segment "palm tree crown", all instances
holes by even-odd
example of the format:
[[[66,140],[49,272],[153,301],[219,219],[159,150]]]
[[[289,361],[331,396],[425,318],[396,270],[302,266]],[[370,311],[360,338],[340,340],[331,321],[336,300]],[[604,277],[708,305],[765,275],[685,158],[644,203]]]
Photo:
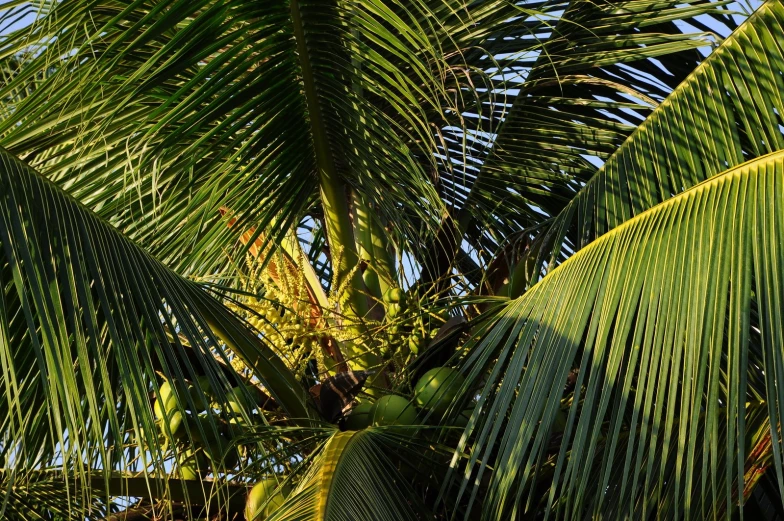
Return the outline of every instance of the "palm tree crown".
[[[779,203],[784,184],[784,5],[778,0],[751,7],[722,1],[361,0],[43,0],[35,3],[7,0],[0,3],[0,107],[0,470],[1,512],[9,519],[246,519],[334,521],[456,519],[784,519],[784,465],[780,421],[783,414],[784,210]]]

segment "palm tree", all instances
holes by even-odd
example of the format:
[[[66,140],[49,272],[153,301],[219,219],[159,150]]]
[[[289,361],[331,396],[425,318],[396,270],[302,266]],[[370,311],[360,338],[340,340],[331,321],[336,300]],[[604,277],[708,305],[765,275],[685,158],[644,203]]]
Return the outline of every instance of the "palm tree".
[[[784,413],[784,206],[784,82],[784,4],[771,0],[755,8],[725,1],[367,0],[134,0],[5,0],[1,10],[0,242],[0,511],[6,519],[248,519],[328,521],[458,519],[784,519],[784,461],[780,418]]]

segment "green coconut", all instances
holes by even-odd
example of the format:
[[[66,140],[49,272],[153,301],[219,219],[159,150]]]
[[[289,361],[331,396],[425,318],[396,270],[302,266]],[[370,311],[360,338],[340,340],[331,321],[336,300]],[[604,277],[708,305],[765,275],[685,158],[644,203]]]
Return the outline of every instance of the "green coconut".
[[[249,422],[245,420],[242,416],[236,415],[227,420],[232,428],[233,433],[227,433],[231,439],[236,435],[242,435],[246,433],[248,429]],[[256,423],[253,421],[249,424]],[[256,419],[252,417],[252,420]]]
[[[238,452],[229,439],[224,435],[222,431],[224,427],[216,423],[217,433],[212,424],[213,420],[209,417],[211,413],[204,413],[197,416],[188,416],[186,420],[192,441],[203,449],[204,454],[210,461],[214,461],[218,460],[221,464],[212,466],[223,467],[227,469],[236,467],[238,460]]]
[[[403,304],[405,298],[405,292],[400,288],[394,287],[389,289],[385,292],[383,296],[383,300],[387,303]]]
[[[197,468],[188,464],[180,465],[180,478],[184,480],[196,480],[200,479],[200,474]]]
[[[369,426],[372,422],[373,414],[374,404],[370,402],[362,402],[351,410],[344,423],[346,430],[360,430]]]
[[[175,411],[165,412],[165,416],[161,421],[161,432],[168,437],[175,440],[182,439],[185,434],[185,430],[183,427],[183,415],[180,411],[176,410]],[[168,426],[168,432],[163,423],[164,421]]]
[[[244,395],[242,389],[239,387],[234,387],[228,391],[226,395],[227,399],[227,410],[235,414],[241,414],[243,410],[247,411],[248,410],[246,406],[248,401]]]
[[[396,318],[400,313],[402,309],[401,305],[396,303],[389,303],[386,307],[386,316],[391,319]]]
[[[212,396],[213,392],[210,378],[206,375],[203,375],[196,378],[196,383],[205,395]]]
[[[177,396],[172,385],[168,381],[164,381],[160,386],[154,406],[154,411],[157,418],[160,419],[166,416],[164,412],[172,411],[177,409]]]
[[[273,479],[263,479],[252,488],[248,495],[245,511],[245,517],[247,521],[262,521],[275,512],[285,502],[285,497],[289,494],[290,488],[287,484],[279,488],[277,481]]]
[[[411,425],[415,424],[417,415],[416,411],[410,402],[401,396],[393,395],[388,395],[379,399],[373,408],[373,425],[381,426],[388,425]]]
[[[165,410],[162,402],[160,399],[156,399],[153,408],[156,419],[162,419],[166,417]]]
[[[427,410],[440,415],[444,414],[464,383],[464,379],[460,373],[454,369],[446,367],[441,367],[432,369],[424,374],[415,385],[414,394],[416,406]]]
[[[420,334],[414,333],[409,337],[408,342],[408,346],[411,353],[416,356],[425,346],[425,340]]]
[[[248,414],[257,408],[257,403],[253,400],[259,400],[259,391],[254,385],[247,385],[244,389],[239,386],[232,388],[227,394],[227,403],[229,411],[238,415],[244,410]],[[250,397],[247,396],[249,393]]]
[[[216,443],[223,443],[225,438],[221,433],[221,425],[210,417],[211,413],[203,413],[196,416],[188,416],[186,420],[191,437],[194,442],[201,444],[207,449],[212,447]]]
[[[194,407],[193,413],[194,412],[198,413],[207,410],[210,406],[210,400],[203,388],[198,387],[192,384],[188,386],[187,390]]]
[[[183,418],[182,412],[178,408],[177,396],[174,392],[174,388],[168,381],[164,381],[161,385],[153,407],[156,418],[160,420],[160,429],[165,435],[171,439],[178,439],[183,434],[182,430]],[[165,426],[168,425],[168,430]]]
[[[202,474],[207,472],[207,463],[202,453],[188,449],[182,450],[181,459],[179,465],[179,474],[181,479],[188,480],[194,480],[201,479]]]

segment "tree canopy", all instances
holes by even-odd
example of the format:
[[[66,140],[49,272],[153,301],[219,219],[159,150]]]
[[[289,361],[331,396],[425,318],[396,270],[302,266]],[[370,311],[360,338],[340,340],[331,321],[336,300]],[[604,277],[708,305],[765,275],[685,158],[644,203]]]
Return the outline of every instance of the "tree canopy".
[[[10,519],[357,521],[375,520],[716,519],[784,520],[784,463],[780,417],[784,416],[784,253],[784,4],[775,0],[752,6],[721,0],[471,0],[268,0],[3,0],[0,4],[0,515]]]

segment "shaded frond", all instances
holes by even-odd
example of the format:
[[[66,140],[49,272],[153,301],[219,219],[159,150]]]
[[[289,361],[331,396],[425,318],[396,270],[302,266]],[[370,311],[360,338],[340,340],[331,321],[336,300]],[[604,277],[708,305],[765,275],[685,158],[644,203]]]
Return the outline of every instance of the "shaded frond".
[[[400,472],[393,459],[394,437],[386,434],[383,429],[377,431],[371,430],[337,432],[328,440],[301,482],[285,503],[267,520],[272,521],[305,520],[314,521],[364,521],[368,519],[383,521],[397,521],[425,519],[424,508],[415,498],[410,479],[406,479]]]

